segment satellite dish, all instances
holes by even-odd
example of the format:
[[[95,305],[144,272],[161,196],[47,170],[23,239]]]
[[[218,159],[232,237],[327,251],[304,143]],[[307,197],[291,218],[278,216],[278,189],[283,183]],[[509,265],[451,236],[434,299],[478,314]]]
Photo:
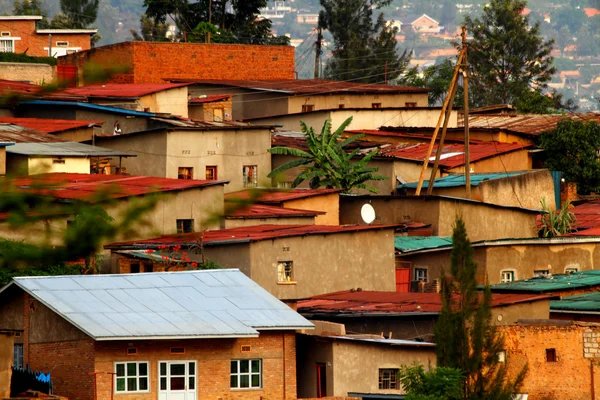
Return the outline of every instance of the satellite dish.
[[[366,203],[362,206],[361,211],[361,215],[363,222],[367,224],[371,224],[375,219],[376,216],[375,211],[371,204]]]

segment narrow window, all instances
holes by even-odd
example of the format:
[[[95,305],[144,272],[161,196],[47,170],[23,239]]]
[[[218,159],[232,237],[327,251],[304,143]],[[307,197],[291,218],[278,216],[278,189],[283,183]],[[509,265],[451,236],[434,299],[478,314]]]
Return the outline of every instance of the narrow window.
[[[22,369],[24,365],[23,346],[23,344],[14,344],[14,351],[13,366],[16,368]]]
[[[257,166],[255,165],[252,165],[248,166],[243,166],[243,186],[246,187],[256,187],[257,185]]]
[[[405,107],[408,108],[416,108],[417,104],[416,102],[405,102]]]
[[[217,166],[206,166],[205,179],[208,180],[217,180]]]
[[[398,389],[398,384],[397,377],[399,370],[397,369],[379,369],[379,389]]]
[[[117,393],[122,392],[149,392],[149,372],[148,362],[115,362],[115,390]]]
[[[503,350],[497,353],[498,358],[498,362],[502,362],[502,363],[506,362],[506,351]]]
[[[193,168],[191,167],[179,167],[178,170],[178,179],[193,179]]]
[[[549,270],[534,270],[534,277],[543,278],[545,278],[549,276]]]
[[[345,108],[345,104],[339,104],[338,107],[340,109],[344,109]]]
[[[12,40],[0,40],[0,52],[10,52],[10,53],[14,52],[14,41]]]
[[[233,389],[239,389],[262,388],[262,360],[258,359],[243,359],[241,360],[231,360],[230,383],[230,387]]]
[[[302,112],[310,112],[314,111],[314,105],[310,105],[306,104],[304,105],[302,105]]]
[[[173,354],[184,354],[185,352],[185,348],[183,347],[171,347],[170,349],[170,353]]]
[[[420,281],[427,282],[428,280],[428,272],[426,268],[414,268],[414,281]]]
[[[177,228],[177,233],[180,234],[193,232],[194,223],[194,219],[178,219],[176,220]]]
[[[283,261],[278,263],[277,268],[278,278],[278,282],[293,282],[294,280],[293,267],[293,262],[291,261]]]
[[[568,274],[572,274],[580,271],[578,267],[568,267],[566,268],[565,269],[565,273]]]
[[[380,103],[372,103],[372,108],[375,109],[380,109],[382,106],[382,104]]]
[[[57,41],[56,44],[57,47],[67,47],[69,46],[69,42],[67,41]]]
[[[546,361],[549,362],[557,362],[556,351],[554,348],[549,348],[551,349],[546,349]]]
[[[506,270],[501,272],[501,281],[502,283],[506,283],[513,282],[515,279],[515,275],[514,271]]]

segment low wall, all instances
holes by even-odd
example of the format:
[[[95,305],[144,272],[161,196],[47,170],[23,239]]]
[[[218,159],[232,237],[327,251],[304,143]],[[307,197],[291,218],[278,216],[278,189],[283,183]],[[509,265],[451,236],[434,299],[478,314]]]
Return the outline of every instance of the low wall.
[[[18,81],[27,81],[36,84],[49,84],[54,80],[56,71],[55,68],[47,64],[25,63],[14,63],[0,62],[0,79]]]

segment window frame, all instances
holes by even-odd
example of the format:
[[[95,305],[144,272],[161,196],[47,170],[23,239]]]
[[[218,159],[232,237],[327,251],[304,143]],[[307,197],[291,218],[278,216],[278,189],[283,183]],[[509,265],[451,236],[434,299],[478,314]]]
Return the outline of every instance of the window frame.
[[[547,269],[543,270],[539,269],[541,270],[534,270],[533,273],[533,277],[536,278],[546,278],[550,275],[550,271]]]
[[[230,359],[230,390],[236,391],[243,390],[263,390],[263,360],[260,358],[245,359],[241,358],[239,359]],[[249,378],[248,382],[250,386],[246,387],[241,387],[241,376],[248,376]],[[241,362],[247,361],[249,367],[247,373],[241,373]],[[259,372],[252,372],[252,361],[258,361],[259,365]],[[258,375],[259,379],[259,386],[252,386],[252,376]],[[232,379],[235,375],[237,378],[237,386],[234,387],[232,384]],[[237,372],[234,373],[232,367],[234,362],[237,363]]]
[[[194,219],[176,219],[176,228],[177,234],[183,234],[190,233],[194,232]],[[191,225],[187,227],[191,229],[190,230],[186,230],[186,223],[192,224]]]
[[[397,368],[379,368],[378,373],[378,386],[379,390],[399,390],[400,388],[398,377],[399,369]],[[385,373],[390,373],[389,377],[386,380]],[[385,387],[387,381],[387,387]]]
[[[56,47],[69,47],[69,42],[67,41],[56,41],[55,44]]]
[[[209,165],[205,166],[205,180],[218,180],[218,166],[214,165]],[[208,176],[208,172],[211,171],[212,171],[212,178],[209,178]]]
[[[545,361],[548,362],[558,362],[558,356],[555,348],[546,348],[545,351]]]
[[[382,107],[382,103],[372,103],[372,109],[381,109]]]
[[[188,180],[192,180],[194,175],[194,168],[192,167],[178,167],[178,179]]]
[[[243,187],[246,188],[254,188],[258,187],[258,166],[256,165],[243,165],[242,171],[243,183]],[[253,172],[252,176],[246,173],[250,171],[254,171]],[[250,182],[250,181],[252,177],[252,182]]]
[[[294,271],[294,262],[290,260],[291,261],[277,261],[277,284],[292,284],[296,283]],[[287,279],[288,275],[286,272],[286,267],[289,267],[289,279]],[[282,267],[280,271],[280,266],[284,266]]]
[[[516,279],[516,271],[511,269],[504,269],[506,270],[501,270],[500,282],[503,283],[507,283],[514,282]],[[504,276],[504,274],[511,274],[511,280],[506,280]]]
[[[565,271],[564,269],[565,274],[570,274],[579,272],[579,267],[565,267]]]
[[[15,53],[15,39],[13,38],[4,37],[0,37],[0,53]],[[4,50],[2,44],[3,42],[7,44],[10,44],[10,50]],[[5,48],[8,49],[8,46]]]
[[[149,393],[150,391],[151,380],[150,369],[151,363],[148,361],[116,361],[113,363],[114,367],[114,393],[119,395],[123,394],[142,393]],[[136,364],[136,376],[131,376],[127,375],[127,364]],[[128,386],[128,380],[134,378],[136,379],[136,390],[127,390]],[[146,375],[139,375],[139,364],[146,364]],[[140,384],[140,379],[144,378],[146,379],[146,385],[147,389],[143,390],[139,390]],[[118,390],[118,383],[119,379],[123,379],[125,384],[125,390]],[[118,376],[118,365],[123,365],[125,375],[122,376]]]
[[[413,267],[413,281],[421,281],[421,280],[426,283],[428,282],[428,268],[419,267],[415,267],[414,269]],[[424,279],[419,279],[419,276],[423,274],[418,274],[418,272],[422,272],[424,271],[425,272],[424,277]]]
[[[315,107],[314,104],[303,104],[302,107],[302,111],[300,112],[313,112]]]
[[[23,369],[24,367],[24,347],[23,343],[14,343],[13,352],[13,366],[16,368]]]

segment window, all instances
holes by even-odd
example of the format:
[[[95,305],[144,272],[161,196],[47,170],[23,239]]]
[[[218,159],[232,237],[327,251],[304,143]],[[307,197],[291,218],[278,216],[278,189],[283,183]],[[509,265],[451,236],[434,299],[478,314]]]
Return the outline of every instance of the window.
[[[534,277],[536,277],[545,278],[549,276],[549,271],[547,270],[534,270]]]
[[[415,102],[405,102],[405,107],[408,108],[415,108],[417,105],[417,103]]]
[[[498,358],[498,362],[502,362],[502,363],[506,362],[506,351],[503,350],[497,353]]]
[[[302,105],[302,112],[310,112],[314,111],[314,105],[310,105],[306,104],[304,105]]]
[[[426,268],[415,268],[414,271],[414,281],[421,281],[426,282],[428,281],[427,270]]]
[[[570,274],[574,273],[579,272],[579,268],[577,267],[567,267],[565,268],[565,272],[566,274]]]
[[[345,104],[339,104],[338,107],[340,109],[344,109],[345,108]]]
[[[262,384],[261,379],[261,359],[247,359],[245,360],[231,360],[230,388],[234,389],[238,389],[261,388]]]
[[[149,392],[149,373],[148,362],[126,362],[120,363],[116,362],[115,365],[116,392]]]
[[[177,233],[180,234],[193,232],[194,223],[194,219],[178,219],[176,220],[177,228]]]
[[[557,361],[556,350],[553,348],[549,348],[551,349],[546,349],[546,361],[549,362],[555,362]]]
[[[8,31],[2,31],[0,34],[1,37],[10,37],[11,35],[12,34]]]
[[[178,179],[193,179],[193,168],[191,167],[179,167],[178,170]]]
[[[380,109],[382,105],[380,104],[382,103],[372,103],[372,108],[375,109]]]
[[[0,52],[14,52],[14,41],[12,40],[0,40]]]
[[[69,46],[69,42],[67,41],[57,41],[56,44],[57,47],[67,47]]]
[[[398,389],[398,382],[397,377],[399,370],[397,369],[379,369],[379,389]]]
[[[185,352],[185,348],[183,347],[171,347],[170,349],[170,353],[173,354],[184,354]]]
[[[130,266],[130,273],[139,273],[140,271],[140,264],[138,263],[131,263]]]
[[[14,351],[13,366],[16,368],[23,368],[24,364],[23,351],[23,344],[14,344]]]
[[[506,283],[513,282],[515,279],[515,272],[513,271],[506,270],[501,272],[501,281],[502,283]]]
[[[278,282],[292,282],[294,281],[293,272],[293,262],[291,261],[281,261],[283,262],[279,262],[277,266]]]
[[[257,168],[256,164],[251,166],[243,166],[243,186],[246,187],[256,187],[257,185]]]
[[[205,179],[208,180],[217,180],[217,166],[206,166],[205,173]]]

